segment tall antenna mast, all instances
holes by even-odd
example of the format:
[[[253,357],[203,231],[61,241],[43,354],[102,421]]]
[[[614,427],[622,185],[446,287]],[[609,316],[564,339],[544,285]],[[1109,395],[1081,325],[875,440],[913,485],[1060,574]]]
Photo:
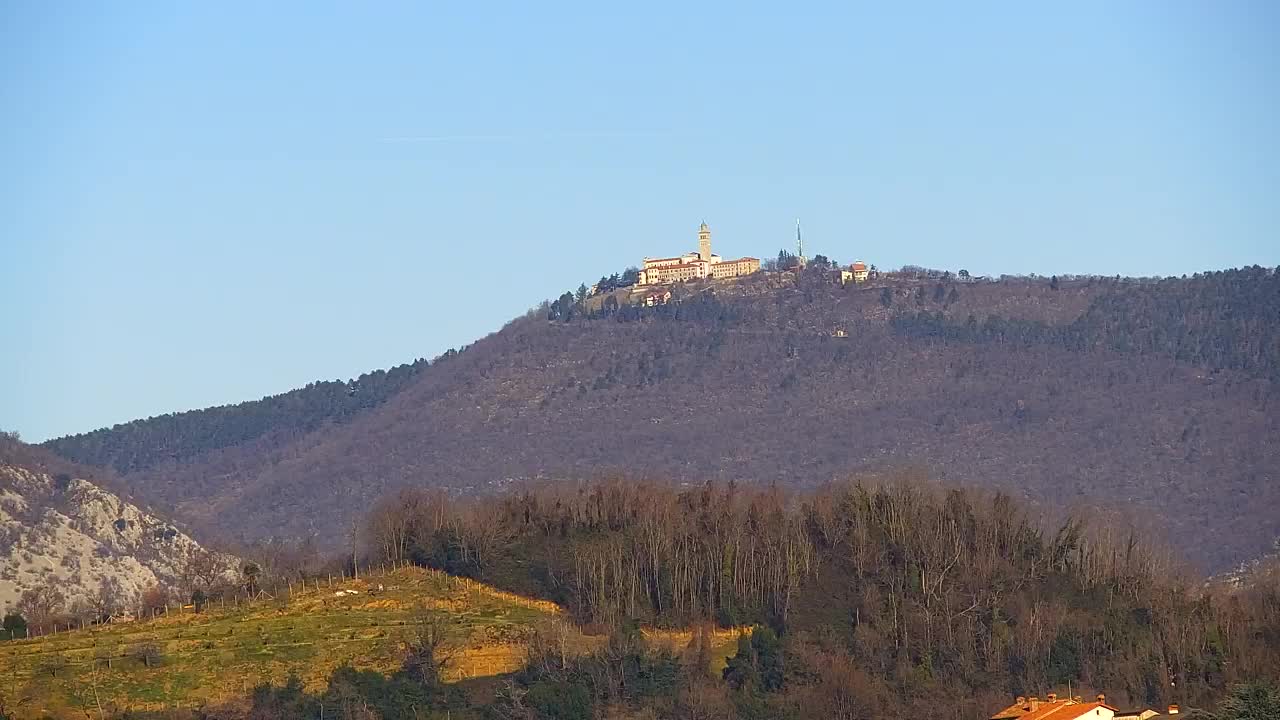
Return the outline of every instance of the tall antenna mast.
[[[803,263],[804,257],[803,244],[799,218],[797,218],[796,223],[797,252],[797,256]]]

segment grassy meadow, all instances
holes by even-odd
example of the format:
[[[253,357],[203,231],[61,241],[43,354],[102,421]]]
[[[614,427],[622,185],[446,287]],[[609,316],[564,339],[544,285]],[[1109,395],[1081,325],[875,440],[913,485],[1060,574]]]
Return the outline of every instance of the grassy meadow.
[[[0,697],[16,717],[96,715],[97,706],[143,711],[197,707],[247,695],[257,685],[269,681],[280,683],[295,674],[308,690],[323,690],[332,671],[342,665],[388,672],[400,667],[404,639],[425,616],[435,618],[448,629],[446,679],[449,683],[517,671],[525,659],[527,643],[535,629],[558,623],[571,652],[585,652],[603,643],[604,638],[585,635],[570,625],[561,609],[553,603],[517,596],[470,580],[420,568],[407,567],[354,580],[346,579],[263,598],[249,605],[220,607],[216,602],[199,614],[189,609],[146,621],[104,625],[23,640],[0,642]],[[691,631],[645,631],[651,644],[678,652],[690,645]],[[720,668],[736,648],[737,631],[717,631],[713,639],[713,666]]]

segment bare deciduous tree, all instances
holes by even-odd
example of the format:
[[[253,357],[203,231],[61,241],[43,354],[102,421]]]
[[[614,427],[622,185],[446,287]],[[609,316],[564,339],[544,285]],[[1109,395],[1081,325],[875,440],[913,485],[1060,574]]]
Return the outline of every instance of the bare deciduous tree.
[[[408,675],[427,688],[436,688],[442,681],[442,675],[456,649],[449,641],[447,625],[442,615],[425,611],[420,611],[410,628],[405,644],[403,668]]]
[[[17,609],[31,626],[43,628],[54,616],[62,611],[66,599],[64,594],[58,589],[50,585],[42,585],[25,591],[21,596],[17,604]]]
[[[105,576],[100,580],[98,588],[89,598],[89,603],[98,622],[105,622],[118,613],[134,604],[116,577],[112,576]]]
[[[201,547],[193,546],[188,548],[179,571],[182,592],[184,596],[189,597],[198,589],[209,590],[226,577],[231,572],[231,565],[225,556]]]

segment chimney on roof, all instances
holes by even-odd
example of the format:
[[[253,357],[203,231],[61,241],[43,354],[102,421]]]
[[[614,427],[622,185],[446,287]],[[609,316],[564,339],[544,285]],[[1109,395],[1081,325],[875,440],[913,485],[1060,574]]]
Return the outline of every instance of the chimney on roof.
[[[1026,701],[1026,697],[1024,696],[1017,696],[1016,700],[1016,704],[1021,705],[1025,703]]]
[[[1167,715],[1174,715],[1180,713],[1180,709],[1178,704],[1169,704]]]
[[[1105,703],[1106,699],[1106,698],[1105,694],[1099,693],[1096,697],[1096,701],[1099,703]]]
[[[1037,709],[1039,705],[1039,700],[1038,696],[1032,696],[1028,702],[1028,710],[1033,711]]]
[[[1078,703],[1082,703],[1082,696],[1077,695],[1072,698],[1073,702]]]
[[[1056,702],[1057,698],[1056,693],[1047,693],[1047,700],[1050,704]]]

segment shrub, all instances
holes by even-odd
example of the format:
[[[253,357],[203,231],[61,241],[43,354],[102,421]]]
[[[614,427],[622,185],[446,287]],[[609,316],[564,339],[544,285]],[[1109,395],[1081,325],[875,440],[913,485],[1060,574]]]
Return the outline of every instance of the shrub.
[[[151,642],[147,642],[136,645],[131,649],[130,656],[144,664],[144,666],[149,668],[159,664],[163,657],[161,648],[158,644]]]

